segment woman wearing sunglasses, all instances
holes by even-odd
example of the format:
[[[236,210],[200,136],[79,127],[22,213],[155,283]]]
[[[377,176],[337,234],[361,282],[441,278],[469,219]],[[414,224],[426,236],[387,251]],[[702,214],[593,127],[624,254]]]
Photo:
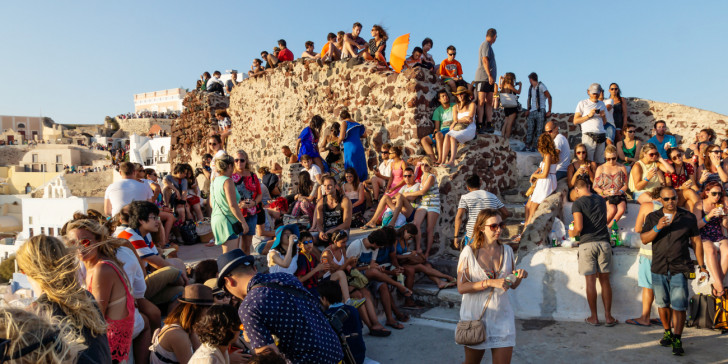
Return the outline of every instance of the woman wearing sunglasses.
[[[703,156],[703,165],[699,167],[699,181],[701,186],[705,186],[707,183],[715,181],[723,184],[728,183],[728,175],[723,164],[720,159],[721,155],[721,149],[716,145],[711,145],[705,150],[705,154]]]
[[[486,350],[491,349],[492,363],[509,363],[511,358],[516,339],[515,319],[507,291],[518,287],[522,279],[527,277],[527,271],[514,268],[514,253],[509,245],[499,242],[499,237],[505,226],[498,211],[493,209],[485,209],[479,213],[473,231],[473,241],[464,248],[460,255],[457,270],[457,280],[458,292],[462,294],[460,321],[483,320],[487,337],[484,342],[473,346],[465,346],[465,364],[480,363]],[[515,279],[506,279],[511,274],[515,274]]]
[[[633,163],[637,161],[643,142],[635,137],[636,129],[634,125],[629,124],[625,124],[622,130],[623,139],[616,143],[619,161],[625,165],[628,174],[630,173]]]
[[[626,169],[623,165],[617,163],[617,148],[612,145],[605,147],[605,156],[606,162],[597,168],[594,187],[594,191],[607,200],[607,221],[608,225],[621,219],[626,209],[627,174]]]
[[[713,181],[706,184],[702,197],[695,207],[694,212],[698,220],[698,226],[700,230],[700,237],[702,241],[705,260],[709,273],[713,280],[713,296],[723,296],[723,281],[728,269],[728,239],[723,232],[723,228],[728,229],[728,220],[726,217],[726,202],[724,196],[724,192],[721,182]]]
[[[641,149],[640,159],[634,165],[630,173],[629,184],[629,189],[634,193],[633,198],[641,204],[647,203],[651,203],[653,200],[650,194],[645,192],[659,186],[663,185],[664,181],[664,173],[674,173],[674,168],[661,158],[656,146],[651,143],[646,143]]]
[[[575,181],[580,180],[584,180],[588,186],[592,186],[594,179],[597,167],[596,163],[588,159],[587,150],[586,146],[582,143],[575,145],[574,151],[576,158],[576,160],[570,164],[567,170],[567,179],[569,190],[569,195],[570,201],[575,201],[576,197],[576,193],[574,190]]]
[[[668,156],[671,161],[674,169],[674,173],[666,173],[666,185],[671,186],[676,189],[677,194],[679,198],[678,202],[678,206],[685,207],[691,212],[699,199],[697,192],[700,191],[696,182],[695,168],[692,164],[684,161],[683,157],[684,153],[680,148],[672,148],[668,150]]]
[[[239,207],[244,217],[249,229],[241,235],[241,249],[248,255],[252,244],[252,240],[256,230],[256,225],[265,223],[265,216],[261,219],[259,215],[262,211],[261,206],[262,196],[261,183],[256,174],[252,172],[251,163],[247,153],[241,149],[234,154],[234,170],[231,177],[240,196]]]
[[[212,167],[210,179],[211,184],[214,180],[219,175],[218,171],[214,167],[217,159],[219,159],[226,155],[226,153],[223,147],[222,140],[219,135],[215,134],[210,136],[207,141],[207,152],[213,156],[213,157],[210,163]]]

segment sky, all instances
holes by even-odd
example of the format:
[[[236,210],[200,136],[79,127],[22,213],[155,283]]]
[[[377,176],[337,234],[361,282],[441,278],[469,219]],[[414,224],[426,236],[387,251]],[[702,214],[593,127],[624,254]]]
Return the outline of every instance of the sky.
[[[105,116],[133,111],[133,94],[179,87],[192,88],[203,71],[236,69],[246,72],[261,50],[271,51],[278,39],[284,38],[296,57],[302,53],[305,40],[313,40],[318,51],[329,32],[350,31],[355,20],[365,25],[361,35],[368,41],[372,24],[381,24],[390,35],[389,43],[402,34],[411,33],[410,50],[428,36],[434,40],[433,56],[438,63],[445,57],[447,46],[454,45],[467,82],[473,80],[479,47],[488,28],[496,28],[499,36],[493,46],[500,75],[511,71],[527,86],[527,74],[535,71],[553,96],[553,112],[573,112],[578,101],[585,98],[589,83],[618,83],[625,96],[687,105],[728,115],[727,88],[728,75],[725,19],[728,14],[728,1],[545,1],[332,1],[152,1],[22,1],[3,1],[0,6],[0,76],[6,85],[0,89],[0,115],[47,116],[60,123],[103,123]]]

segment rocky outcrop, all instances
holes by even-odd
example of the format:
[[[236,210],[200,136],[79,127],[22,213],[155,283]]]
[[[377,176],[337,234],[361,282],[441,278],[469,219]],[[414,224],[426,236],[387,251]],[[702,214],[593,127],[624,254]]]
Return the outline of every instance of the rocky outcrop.
[[[172,127],[171,142],[172,146],[170,151],[169,158],[172,163],[191,163],[198,166],[202,156],[206,151],[205,137],[217,131],[217,122],[213,120],[215,110],[227,108],[229,101],[228,97],[206,92],[190,92],[185,97],[183,101],[185,108],[179,118],[174,120]]]

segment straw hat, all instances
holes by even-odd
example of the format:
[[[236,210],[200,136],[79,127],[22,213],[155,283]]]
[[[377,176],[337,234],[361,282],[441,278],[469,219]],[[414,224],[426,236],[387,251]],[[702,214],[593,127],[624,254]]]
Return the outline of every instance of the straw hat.
[[[471,90],[470,92],[467,87],[463,86],[458,86],[455,92],[453,92],[453,95],[457,95],[461,94],[466,93],[471,96],[472,96]]]

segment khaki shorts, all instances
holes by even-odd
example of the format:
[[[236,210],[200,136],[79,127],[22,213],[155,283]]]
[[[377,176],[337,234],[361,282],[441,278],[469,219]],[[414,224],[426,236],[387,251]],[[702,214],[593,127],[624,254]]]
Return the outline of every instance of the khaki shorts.
[[[157,305],[169,303],[182,295],[184,287],[178,284],[179,278],[181,273],[179,269],[169,266],[157,270],[152,273],[148,274],[145,280],[147,287],[145,294],[145,298]]]
[[[600,241],[602,242],[592,242],[580,244],[578,248],[578,270],[581,275],[592,275],[596,273],[610,273],[611,269],[612,255],[612,248],[609,242]]]

